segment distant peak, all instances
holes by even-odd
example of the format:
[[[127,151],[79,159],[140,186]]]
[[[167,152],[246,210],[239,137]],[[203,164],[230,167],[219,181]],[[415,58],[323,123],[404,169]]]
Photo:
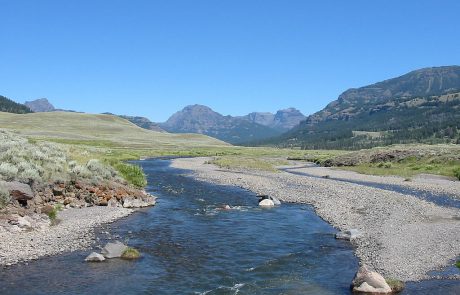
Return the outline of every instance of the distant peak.
[[[30,109],[34,112],[48,112],[55,111],[55,107],[49,102],[47,98],[42,98],[31,101],[26,101],[25,104]]]

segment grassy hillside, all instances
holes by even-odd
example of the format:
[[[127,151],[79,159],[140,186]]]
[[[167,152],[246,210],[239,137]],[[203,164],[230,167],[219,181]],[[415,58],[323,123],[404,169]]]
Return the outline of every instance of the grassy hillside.
[[[120,148],[132,148],[137,149],[142,148],[149,149],[156,148],[154,149],[175,148],[180,149],[206,147],[226,146],[228,144],[207,136],[194,134],[173,134],[157,132],[143,129],[124,119],[114,116],[61,112],[18,114],[4,113],[0,112],[0,128],[9,129],[13,129],[26,136],[38,139],[46,139],[52,141],[73,144],[85,144],[93,146]]]

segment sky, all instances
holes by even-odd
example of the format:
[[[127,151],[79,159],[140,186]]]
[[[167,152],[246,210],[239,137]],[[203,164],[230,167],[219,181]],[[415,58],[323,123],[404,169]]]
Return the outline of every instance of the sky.
[[[318,111],[348,88],[359,87],[404,74],[410,71],[424,67],[460,64],[460,22],[458,16],[460,1],[427,0],[335,0],[308,1],[282,0],[275,1],[265,0],[130,0],[65,0],[0,0],[0,94],[19,102],[45,97],[58,108],[96,113],[109,112],[120,114],[145,116],[156,122],[164,121],[172,114],[189,104],[204,104],[225,115],[243,115],[253,111],[274,111],[294,106],[307,115]]]

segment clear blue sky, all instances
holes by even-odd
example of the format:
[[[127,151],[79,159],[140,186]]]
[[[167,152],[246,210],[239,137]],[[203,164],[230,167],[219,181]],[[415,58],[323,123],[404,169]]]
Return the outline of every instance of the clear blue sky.
[[[348,88],[361,86],[403,74],[421,67],[460,64],[460,1],[426,0],[349,0],[323,1],[216,0],[108,1],[58,0],[0,0],[0,35],[2,44],[0,48],[0,94],[20,102],[45,97],[58,107],[95,113],[104,112],[146,116],[155,121],[164,121],[173,113],[189,104],[205,104],[224,114],[240,115],[253,111],[273,111],[292,106],[308,114],[319,110]]]

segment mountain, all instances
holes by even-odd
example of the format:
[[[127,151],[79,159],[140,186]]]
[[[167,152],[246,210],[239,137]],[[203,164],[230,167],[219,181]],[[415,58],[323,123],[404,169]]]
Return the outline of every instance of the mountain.
[[[300,111],[294,108],[287,108],[289,109],[280,110],[275,114],[267,112],[254,112],[249,114],[245,116],[239,117],[248,121],[266,126],[281,132],[287,131],[297,125],[306,118]]]
[[[149,118],[138,116],[137,116],[115,115],[121,118],[125,119],[142,128],[159,132],[166,132],[159,125],[158,123],[154,123],[148,119]],[[111,113],[107,113],[105,114],[109,114],[113,115]]]
[[[410,72],[402,76],[359,88],[347,90],[322,110],[310,116],[293,129],[279,137],[263,144],[270,143],[285,146],[300,146],[304,148],[333,148],[356,149],[398,143],[427,142],[425,143],[454,142],[459,141],[460,117],[460,66],[446,66],[440,67],[426,68]]]
[[[190,105],[172,115],[165,123],[160,124],[160,127],[169,132],[180,133],[196,133],[205,134],[233,144],[238,144],[251,141],[269,138],[280,134],[281,133],[271,128],[240,117],[224,116],[203,105]]]
[[[19,114],[30,113],[31,111],[28,107],[22,104],[17,103],[5,97],[0,95],[0,112],[18,113]]]
[[[54,106],[45,98],[40,98],[42,99],[38,99],[31,101],[27,101],[26,100],[25,105],[29,108],[34,112],[49,112],[54,111],[56,110]]]

